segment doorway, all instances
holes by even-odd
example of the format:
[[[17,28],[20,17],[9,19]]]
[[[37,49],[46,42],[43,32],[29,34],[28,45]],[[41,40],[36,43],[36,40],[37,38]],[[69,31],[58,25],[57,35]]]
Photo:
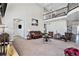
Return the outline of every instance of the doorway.
[[[14,19],[14,25],[13,23],[14,29],[14,36],[19,36],[24,37],[24,21],[20,19]]]
[[[79,44],[79,24],[77,27],[77,32],[76,39],[76,43]]]

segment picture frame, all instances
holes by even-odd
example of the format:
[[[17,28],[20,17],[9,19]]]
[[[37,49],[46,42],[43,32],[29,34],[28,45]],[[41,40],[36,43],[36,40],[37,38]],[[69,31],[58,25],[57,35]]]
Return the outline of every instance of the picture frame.
[[[32,19],[32,25],[34,26],[38,26],[38,20],[33,18]]]

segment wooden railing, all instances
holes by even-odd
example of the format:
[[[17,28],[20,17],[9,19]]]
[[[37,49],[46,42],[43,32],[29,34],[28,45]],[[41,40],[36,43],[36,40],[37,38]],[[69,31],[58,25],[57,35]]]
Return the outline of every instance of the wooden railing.
[[[46,20],[54,18],[63,16],[67,15],[67,13],[76,8],[79,7],[79,3],[68,3],[68,5],[67,6],[57,10],[49,12],[44,14],[44,20]]]
[[[68,12],[78,7],[79,7],[79,3],[68,3],[67,9],[68,7]]]

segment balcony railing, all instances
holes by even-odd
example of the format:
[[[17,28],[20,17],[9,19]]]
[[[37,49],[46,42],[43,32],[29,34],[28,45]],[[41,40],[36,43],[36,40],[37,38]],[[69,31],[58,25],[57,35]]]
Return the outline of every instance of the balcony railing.
[[[67,6],[57,10],[44,14],[44,20],[46,20],[54,18],[63,16],[67,15],[67,13],[76,8],[79,7],[79,3],[68,3],[68,5]]]

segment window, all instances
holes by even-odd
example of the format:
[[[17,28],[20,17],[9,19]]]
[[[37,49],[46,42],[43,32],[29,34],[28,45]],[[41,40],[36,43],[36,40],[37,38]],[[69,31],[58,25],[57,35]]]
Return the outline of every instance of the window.
[[[22,25],[18,25],[18,28],[21,29],[22,27]]]

